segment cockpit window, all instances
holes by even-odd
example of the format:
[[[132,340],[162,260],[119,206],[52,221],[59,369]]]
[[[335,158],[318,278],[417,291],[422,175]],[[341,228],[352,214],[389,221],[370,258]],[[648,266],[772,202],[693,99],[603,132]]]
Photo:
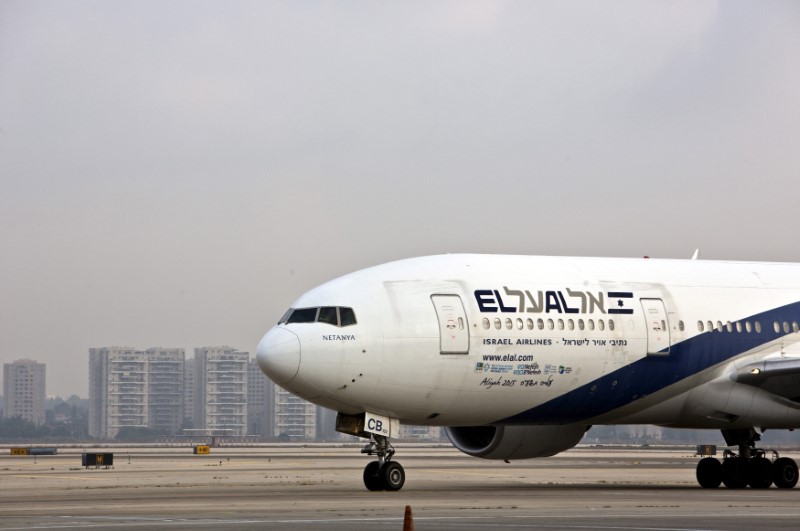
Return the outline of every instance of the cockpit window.
[[[317,320],[320,322],[330,324],[337,326],[338,324],[337,311],[337,307],[321,307],[320,310],[319,315]]]
[[[294,309],[290,308],[281,318],[278,323],[279,324],[283,324],[287,322],[292,313],[293,313]]]
[[[286,323],[304,323],[315,322],[316,320],[318,308],[303,308],[299,309],[295,309],[289,317]]]
[[[355,314],[352,308],[344,307],[316,307],[312,308],[305,308],[289,309],[280,320],[278,324],[296,323],[306,323],[319,322],[343,327],[353,325],[357,323]]]
[[[354,312],[352,308],[341,307],[339,308],[340,318],[340,325],[342,327],[356,324],[356,320]]]

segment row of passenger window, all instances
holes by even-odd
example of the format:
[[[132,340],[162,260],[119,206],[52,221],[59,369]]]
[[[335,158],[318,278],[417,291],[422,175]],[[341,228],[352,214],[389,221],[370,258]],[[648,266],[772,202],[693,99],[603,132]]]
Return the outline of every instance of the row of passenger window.
[[[280,320],[278,324],[297,323],[305,323],[320,322],[342,327],[348,326],[356,324],[356,318],[352,308],[344,307],[313,307],[309,308],[292,308],[288,310]]]
[[[729,321],[724,324],[720,321],[716,321],[716,325],[711,321],[704,322],[699,320],[697,324],[699,332],[708,331],[714,331],[721,332],[726,331],[731,333],[735,330],[738,333],[761,333],[762,329],[761,323],[757,321],[752,322],[748,321],[733,323]],[[785,321],[782,322],[774,321],[772,326],[776,334],[782,331],[787,334],[791,332],[796,333],[800,331],[800,324],[794,320],[792,323]]]
[[[574,319],[544,319],[540,318],[535,321],[531,319],[494,318],[493,322],[488,318],[483,318],[483,328],[487,330],[491,329],[493,324],[495,329],[500,330],[504,328],[508,330],[516,329],[541,330],[547,329],[552,330],[587,330],[592,331],[596,329],[600,331],[605,330],[606,321],[602,319],[592,320]],[[699,332],[709,331],[747,333],[761,333],[762,327],[760,321],[728,322],[724,324],[720,321],[715,322],[709,321],[705,322],[698,320],[697,325]],[[781,333],[800,332],[800,325],[796,320],[790,323],[786,321],[780,322],[774,320],[773,327],[775,333]],[[608,319],[607,324],[609,330],[615,330],[615,323],[614,319]],[[678,330],[685,331],[684,323],[681,319],[678,323]],[[666,323],[662,321],[661,329],[666,328]]]
[[[515,326],[519,330],[526,328],[531,331],[535,329],[542,330],[546,329],[551,330],[557,329],[560,330],[575,330],[577,325],[577,330],[587,330],[592,331],[596,329],[602,331],[606,329],[606,321],[602,319],[595,320],[591,319],[586,320],[580,319],[575,320],[571,319],[556,319],[558,320],[540,318],[535,321],[530,318],[524,320],[520,317],[515,320],[507,317],[504,321],[500,318],[493,319],[494,329],[501,330],[505,324],[506,330],[512,330]],[[492,323],[489,318],[483,318],[483,328],[488,330],[492,327]],[[613,331],[615,328],[615,323],[613,319],[608,319],[607,323],[608,329]]]

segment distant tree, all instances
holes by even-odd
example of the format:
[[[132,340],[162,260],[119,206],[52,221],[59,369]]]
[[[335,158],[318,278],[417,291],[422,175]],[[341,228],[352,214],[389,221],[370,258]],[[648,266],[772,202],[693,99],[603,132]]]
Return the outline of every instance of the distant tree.
[[[51,410],[65,401],[60,396],[46,397],[45,404],[45,410],[47,411]]]
[[[7,439],[32,438],[41,437],[44,433],[44,428],[25,420],[18,416],[10,418],[0,419],[0,438]]]

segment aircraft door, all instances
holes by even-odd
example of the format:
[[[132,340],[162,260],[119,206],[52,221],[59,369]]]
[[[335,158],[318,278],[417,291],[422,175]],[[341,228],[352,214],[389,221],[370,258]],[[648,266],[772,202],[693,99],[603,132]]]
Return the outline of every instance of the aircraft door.
[[[469,350],[469,329],[465,311],[461,298],[457,295],[432,295],[431,299],[434,305],[439,322],[440,334],[440,348],[441,354],[467,354]]]
[[[661,299],[640,299],[644,314],[647,333],[647,351],[648,355],[660,354],[665,355],[669,353],[670,347],[670,336],[668,319],[664,303]]]

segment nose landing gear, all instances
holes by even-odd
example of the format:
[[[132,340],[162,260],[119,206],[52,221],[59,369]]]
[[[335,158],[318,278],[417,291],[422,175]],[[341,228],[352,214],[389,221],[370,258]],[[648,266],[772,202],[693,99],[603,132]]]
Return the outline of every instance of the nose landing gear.
[[[765,450],[756,448],[755,444],[761,437],[753,428],[749,430],[723,430],[723,436],[730,445],[739,444],[739,455],[726,449],[722,463],[713,457],[702,458],[696,468],[697,482],[704,488],[715,488],[722,484],[731,489],[740,489],[748,486],[759,489],[769,488],[773,484],[779,488],[793,488],[798,482],[798,466],[793,459],[779,456],[777,452],[772,451],[772,460],[767,458]]]
[[[388,441],[387,437],[375,434],[371,436],[370,443],[360,451],[365,454],[378,456],[378,460],[371,462],[365,467],[363,477],[365,486],[371,491],[399,491],[405,483],[405,473],[403,468],[397,461],[390,461],[395,451]]]

